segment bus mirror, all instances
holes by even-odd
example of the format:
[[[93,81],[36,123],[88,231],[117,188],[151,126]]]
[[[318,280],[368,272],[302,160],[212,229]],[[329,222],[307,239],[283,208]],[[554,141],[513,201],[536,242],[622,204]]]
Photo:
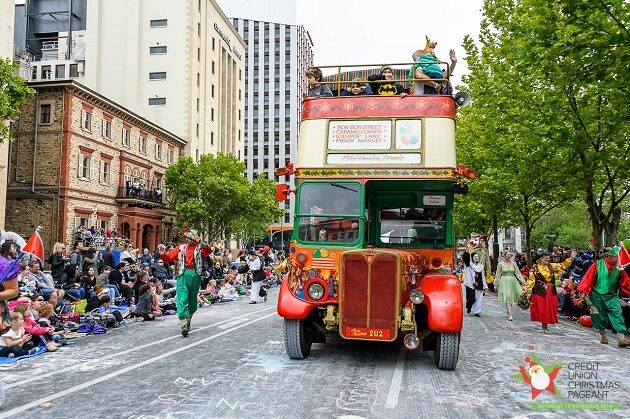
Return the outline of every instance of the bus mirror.
[[[459,183],[455,185],[453,191],[456,194],[467,194],[468,192],[468,185],[463,183]]]
[[[281,176],[292,175],[296,173],[293,163],[288,163],[287,162],[286,167],[281,168],[277,168],[275,171],[275,175],[277,176]]]
[[[468,106],[471,102],[471,98],[469,94],[459,91],[461,92],[456,93],[454,97],[457,107],[464,107]]]
[[[289,195],[292,191],[290,189],[289,185],[285,184],[277,184],[276,187],[276,201],[279,202],[285,201],[287,200]]]

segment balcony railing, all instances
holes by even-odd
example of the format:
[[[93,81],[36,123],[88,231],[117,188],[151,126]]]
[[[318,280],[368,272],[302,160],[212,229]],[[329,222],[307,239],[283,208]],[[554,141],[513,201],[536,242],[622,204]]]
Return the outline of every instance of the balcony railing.
[[[152,207],[165,205],[165,201],[163,191],[159,189],[150,189],[139,186],[124,186],[119,188],[119,190],[116,199],[119,202],[123,202],[139,204]]]

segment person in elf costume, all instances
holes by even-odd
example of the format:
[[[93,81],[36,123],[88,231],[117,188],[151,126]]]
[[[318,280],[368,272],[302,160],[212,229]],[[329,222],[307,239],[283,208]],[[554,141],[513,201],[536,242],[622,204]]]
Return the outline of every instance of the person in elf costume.
[[[184,233],[185,243],[167,252],[164,246],[160,245],[158,249],[161,259],[166,263],[175,262],[177,275],[176,294],[176,303],[182,336],[187,337],[191,326],[191,320],[193,315],[197,309],[197,296],[200,288],[203,263],[204,258],[208,257],[213,251],[212,247],[205,244],[201,244],[201,240],[195,230],[186,230]]]
[[[630,345],[630,330],[626,329],[618,294],[618,290],[630,295],[630,278],[625,271],[618,269],[620,247],[615,246],[607,252],[605,259],[599,259],[596,263],[592,264],[584,275],[577,289],[588,297],[586,301],[591,308],[591,315],[593,327],[599,330],[601,344],[608,344],[608,339],[606,333],[608,322],[612,325],[612,329],[620,335],[618,346],[625,347]]]

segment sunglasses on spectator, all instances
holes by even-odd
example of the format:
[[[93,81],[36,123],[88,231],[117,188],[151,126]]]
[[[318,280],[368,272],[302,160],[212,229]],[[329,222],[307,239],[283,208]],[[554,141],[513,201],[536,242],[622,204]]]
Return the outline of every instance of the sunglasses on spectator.
[[[35,300],[39,302],[43,302],[46,301],[42,298],[39,298]]]

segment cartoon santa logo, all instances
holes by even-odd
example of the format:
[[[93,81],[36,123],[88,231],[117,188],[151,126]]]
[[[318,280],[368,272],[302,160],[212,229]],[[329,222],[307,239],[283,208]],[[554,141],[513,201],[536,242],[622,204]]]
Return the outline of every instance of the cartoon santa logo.
[[[559,390],[554,383],[562,366],[561,364],[543,365],[537,357],[533,354],[524,358],[524,361],[530,365],[529,369],[522,365],[519,365],[519,373],[512,375],[512,378],[525,382],[531,386],[531,395],[533,400],[545,391],[547,391],[557,397],[561,396]]]

